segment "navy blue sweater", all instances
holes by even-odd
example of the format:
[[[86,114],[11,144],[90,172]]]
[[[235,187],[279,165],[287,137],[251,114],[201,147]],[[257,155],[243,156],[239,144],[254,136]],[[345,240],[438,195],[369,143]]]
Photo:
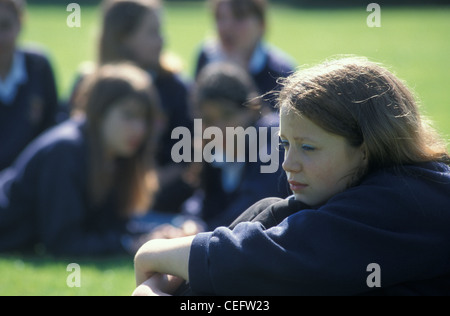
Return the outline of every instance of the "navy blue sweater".
[[[184,81],[182,79],[178,74],[168,72],[164,72],[154,77],[154,83],[161,101],[162,108],[167,118],[167,125],[161,136],[157,153],[157,161],[160,166],[164,166],[172,164],[171,150],[172,148],[178,140],[170,138],[172,131],[177,127],[182,126],[192,130],[193,124],[193,120],[190,106],[188,102],[190,85]]]
[[[189,271],[190,285],[194,293],[222,295],[433,295],[450,294],[450,167],[435,163],[418,166],[407,166],[397,173],[392,170],[384,170],[368,175],[361,184],[333,197],[323,206],[315,210],[301,207],[285,214],[291,214],[277,225],[269,228],[257,221],[238,223],[232,230],[224,227],[218,228],[213,232],[200,234],[194,239],[190,254]],[[373,271],[367,267],[372,263],[378,264],[380,269],[378,274],[381,287],[373,287],[367,281]]]
[[[57,92],[53,72],[48,60],[42,55],[34,52],[24,51],[25,66],[27,74],[27,81],[20,85],[16,96],[11,104],[7,105],[0,102],[0,170],[4,169],[10,166],[23,149],[36,137],[45,130],[55,124],[58,107]]]
[[[48,252],[56,254],[81,255],[97,255],[124,252],[120,239],[123,232],[124,222],[115,215],[114,200],[109,198],[105,205],[93,208],[88,196],[87,183],[87,144],[82,122],[67,121],[43,134],[30,144],[20,156],[13,166],[0,173],[0,251],[25,250],[38,244],[43,245]]]

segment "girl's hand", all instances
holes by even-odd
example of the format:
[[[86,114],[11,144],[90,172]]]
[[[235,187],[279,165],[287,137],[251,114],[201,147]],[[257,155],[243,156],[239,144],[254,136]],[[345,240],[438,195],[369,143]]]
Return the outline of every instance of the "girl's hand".
[[[180,285],[184,281],[180,278],[168,275],[158,273],[153,275],[153,276],[138,286],[133,293],[132,296],[170,296]]]

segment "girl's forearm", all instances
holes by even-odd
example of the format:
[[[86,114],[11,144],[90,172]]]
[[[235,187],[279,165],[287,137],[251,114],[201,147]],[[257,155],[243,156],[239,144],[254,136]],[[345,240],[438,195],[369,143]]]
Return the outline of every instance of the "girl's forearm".
[[[136,284],[139,285],[151,277],[155,273],[170,274],[181,278],[188,281],[188,267],[190,250],[192,242],[195,236],[191,236],[187,237],[171,239],[152,240],[143,245],[136,254],[135,259]]]

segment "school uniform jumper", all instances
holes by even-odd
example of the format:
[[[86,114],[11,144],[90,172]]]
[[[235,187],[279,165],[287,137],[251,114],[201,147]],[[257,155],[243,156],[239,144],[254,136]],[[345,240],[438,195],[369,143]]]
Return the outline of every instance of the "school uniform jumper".
[[[425,164],[405,166],[401,170],[385,169],[366,176],[360,184],[332,197],[327,203],[316,209],[311,209],[301,203],[292,205],[286,200],[272,204],[265,201],[262,208],[269,208],[269,214],[262,217],[271,221],[259,221],[253,206],[249,211],[252,219],[248,220],[249,214],[243,214],[244,222],[235,223],[231,228],[220,227],[213,232],[199,234],[194,240],[190,251],[189,268],[189,278],[192,291],[197,294],[222,295],[444,295],[450,294],[450,168],[444,164],[429,163]],[[371,263],[379,265],[379,285],[373,284]]]
[[[33,51],[19,50],[15,53],[12,70],[10,74],[11,78],[6,80],[3,84],[0,95],[0,171],[10,166],[16,158],[27,145],[42,132],[55,124],[58,107],[56,87],[53,72],[47,58],[41,54]]]
[[[83,121],[69,120],[44,133],[29,145],[12,166],[0,173],[0,251],[31,250],[37,245],[43,246],[46,251],[55,254],[82,255],[97,255],[117,253],[125,253],[121,242],[125,224],[115,213],[114,192],[104,205],[93,208],[89,198],[87,189],[88,177],[87,161],[88,149]]]

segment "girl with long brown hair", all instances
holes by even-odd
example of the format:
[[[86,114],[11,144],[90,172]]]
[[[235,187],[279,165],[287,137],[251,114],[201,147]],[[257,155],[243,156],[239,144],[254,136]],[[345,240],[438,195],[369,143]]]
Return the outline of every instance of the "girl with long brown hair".
[[[135,294],[159,294],[175,290],[180,280],[165,275],[174,275],[190,282],[191,293],[216,295],[450,295],[450,211],[450,161],[446,145],[420,113],[416,100],[404,83],[384,67],[363,58],[352,57],[335,60],[298,72],[285,80],[278,99],[280,110],[280,142],[285,151],[285,159],[283,164],[293,196],[285,200],[265,199],[254,205],[228,228],[222,227],[211,232],[173,240],[156,240],[146,243],[138,252],[135,258],[137,289]]]
[[[76,102],[77,108],[74,117],[44,134],[26,148],[14,165],[0,174],[0,251],[7,251],[38,248],[54,254],[85,255],[99,255],[133,251],[133,238],[126,229],[126,223],[132,215],[148,209],[152,194],[158,188],[154,171],[154,153],[159,114],[159,101],[150,77],[142,70],[129,64],[102,66],[83,81]]]
[[[162,140],[157,148],[157,162],[161,170],[161,183],[167,182],[173,170],[177,170],[181,167],[173,163],[171,156],[171,149],[176,141],[171,139],[171,133],[174,128],[181,126],[191,129],[193,124],[191,109],[189,105],[189,85],[181,75],[181,68],[175,57],[164,50],[165,38],[163,30],[163,7],[161,1],[157,0],[103,0],[102,5],[102,22],[98,53],[98,65],[117,62],[133,62],[151,75],[161,101],[161,107],[166,116],[166,123],[162,132]]]
[[[121,62],[131,62],[147,72],[152,78],[160,99],[161,108],[166,118],[164,124],[160,124],[161,134],[161,140],[156,147],[156,158],[157,168],[161,190],[155,198],[154,210],[163,212],[176,213],[180,211],[178,202],[173,204],[172,200],[178,201],[173,192],[168,200],[163,193],[172,190],[165,188],[174,183],[182,183],[181,175],[185,165],[174,163],[171,156],[171,150],[176,141],[171,138],[172,129],[182,126],[191,130],[193,125],[193,116],[189,102],[189,84],[181,75],[180,63],[173,56],[164,50],[165,39],[163,29],[163,6],[160,0],[104,0],[101,4],[101,22],[96,65]],[[76,85],[73,92],[72,101],[78,92],[79,85]],[[89,73],[94,66],[90,65],[83,73]]]

